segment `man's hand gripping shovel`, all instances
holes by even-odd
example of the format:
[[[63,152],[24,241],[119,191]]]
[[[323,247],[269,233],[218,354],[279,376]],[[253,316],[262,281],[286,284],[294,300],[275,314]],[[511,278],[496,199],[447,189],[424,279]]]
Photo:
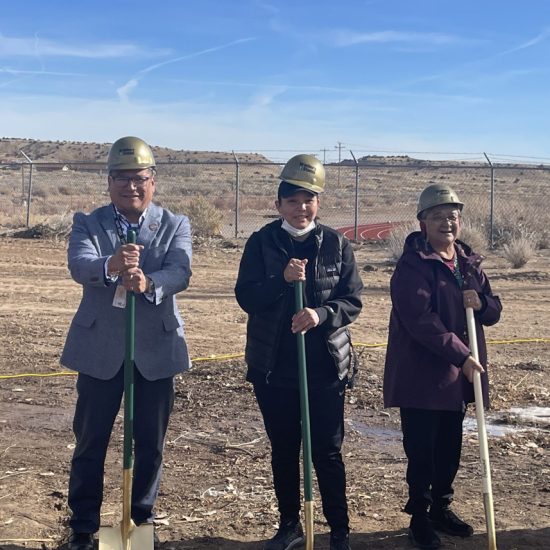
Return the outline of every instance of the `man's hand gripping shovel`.
[[[136,526],[131,518],[131,499],[133,468],[133,430],[134,408],[134,359],[135,337],[135,294],[127,291],[126,312],[126,327],[124,373],[124,432],[123,455],[123,508],[121,525],[112,527],[101,527],[99,531],[99,550],[154,550],[154,526],[150,524]],[[132,230],[128,230],[127,243],[136,243],[136,233]]]

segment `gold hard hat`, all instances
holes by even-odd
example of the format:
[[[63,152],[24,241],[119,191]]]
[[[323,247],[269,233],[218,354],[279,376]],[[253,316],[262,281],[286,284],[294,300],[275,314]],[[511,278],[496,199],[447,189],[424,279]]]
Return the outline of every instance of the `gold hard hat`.
[[[434,184],[425,188],[420,195],[417,207],[417,218],[420,219],[423,212],[436,206],[448,204],[455,204],[461,212],[464,205],[459,199],[458,196],[452,188],[446,185],[440,184]]]
[[[151,149],[147,143],[138,137],[128,136],[119,139],[113,143],[110,150],[107,163],[109,171],[116,170],[138,170],[148,168],[155,167],[155,160]]]
[[[280,175],[280,179],[297,186],[317,193],[323,192],[325,184],[325,170],[322,163],[315,156],[304,154],[299,154],[288,160],[283,169]]]

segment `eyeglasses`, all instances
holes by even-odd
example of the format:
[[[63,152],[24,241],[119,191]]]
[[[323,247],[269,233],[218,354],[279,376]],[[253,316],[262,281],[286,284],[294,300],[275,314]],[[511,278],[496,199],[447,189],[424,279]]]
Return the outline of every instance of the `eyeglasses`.
[[[434,222],[440,224],[444,222],[448,222],[455,223],[459,220],[461,215],[459,211],[453,211],[446,215],[441,214],[437,214],[433,216],[426,216],[426,220]]]
[[[122,188],[132,183],[138,188],[144,188],[151,178],[151,176],[147,177],[141,176],[131,176],[127,177],[117,176],[112,178],[113,183],[118,187]]]

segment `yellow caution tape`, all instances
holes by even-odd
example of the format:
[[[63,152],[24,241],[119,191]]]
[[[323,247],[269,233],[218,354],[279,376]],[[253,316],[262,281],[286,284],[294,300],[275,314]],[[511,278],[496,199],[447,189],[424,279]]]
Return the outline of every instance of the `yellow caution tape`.
[[[72,371],[61,371],[63,372],[45,373],[31,373],[0,375],[0,380],[5,379],[27,378],[38,377],[42,378],[59,376],[73,376],[79,373]],[[550,343],[550,338],[522,338],[524,339],[502,340],[488,340],[486,344],[493,345],[500,345],[522,343]],[[205,357],[192,358],[192,362],[217,361],[232,359],[244,357],[244,353],[232,353],[234,354],[212,355]],[[388,342],[376,343],[358,343],[354,342],[354,347],[365,347],[370,348],[385,347]]]

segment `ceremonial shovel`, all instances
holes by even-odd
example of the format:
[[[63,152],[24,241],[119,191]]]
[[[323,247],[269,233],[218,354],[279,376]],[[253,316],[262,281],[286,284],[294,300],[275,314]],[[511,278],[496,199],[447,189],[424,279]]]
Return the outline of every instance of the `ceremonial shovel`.
[[[473,381],[474,389],[480,454],[482,469],[483,497],[488,539],[488,550],[497,550],[496,540],[491,475],[489,458],[487,434],[485,424],[482,388],[480,374],[478,371],[474,371],[474,377]],[[471,353],[475,360],[479,362],[479,357],[476,334],[476,330],[473,307],[466,307],[466,315],[469,341]]]
[[[135,293],[128,291],[125,311],[126,317],[126,330],[124,372],[124,432],[123,455],[123,508],[121,525],[112,527],[101,527],[99,531],[99,550],[154,550],[154,526],[150,524],[136,526],[131,518],[131,499],[133,468],[133,431],[134,409],[134,359],[135,337]],[[129,229],[127,239],[128,243],[136,243],[136,233]]]
[[[312,466],[311,443],[308,390],[307,381],[307,369],[305,347],[305,340],[303,332],[297,332],[299,379],[301,422],[303,453],[304,498],[306,550],[312,550],[314,546],[313,519],[312,478]],[[295,295],[295,311],[298,312],[303,308],[303,281],[294,281]]]

